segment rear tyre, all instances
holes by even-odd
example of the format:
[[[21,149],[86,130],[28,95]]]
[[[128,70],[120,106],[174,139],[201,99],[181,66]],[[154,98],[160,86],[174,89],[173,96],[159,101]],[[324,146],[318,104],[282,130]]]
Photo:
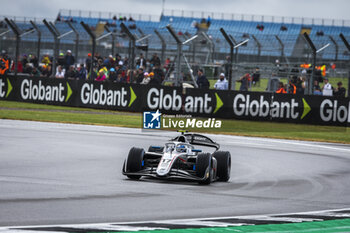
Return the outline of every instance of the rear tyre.
[[[163,152],[164,148],[165,147],[155,148],[151,146],[150,146],[148,150],[148,152],[155,152],[159,153]]]
[[[130,149],[127,159],[126,170],[128,172],[139,172],[142,168],[142,163],[145,151],[141,148],[136,148],[134,147]],[[141,178],[141,176],[137,175],[127,175],[128,178],[132,179],[137,180]]]
[[[217,171],[218,181],[221,181],[226,182],[230,179],[231,167],[231,157],[230,152],[226,151],[218,151],[213,153],[213,157],[217,160]]]
[[[196,173],[199,178],[205,177],[205,179],[198,182],[201,184],[205,184],[207,185],[211,183],[212,179],[213,172],[212,169],[212,157],[210,153],[201,153],[197,155],[196,168]]]

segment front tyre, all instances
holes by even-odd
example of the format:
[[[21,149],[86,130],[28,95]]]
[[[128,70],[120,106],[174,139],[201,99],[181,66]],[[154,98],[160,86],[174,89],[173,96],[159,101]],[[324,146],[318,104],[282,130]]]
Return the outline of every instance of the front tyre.
[[[226,151],[218,151],[213,153],[213,157],[217,160],[217,171],[218,181],[221,181],[226,182],[230,179],[231,167],[231,157],[230,152]]]
[[[201,184],[205,184],[207,185],[211,183],[213,177],[212,164],[212,157],[210,153],[201,153],[197,155],[196,168],[196,172],[197,176],[201,178],[205,177],[205,179],[198,182]]]
[[[134,147],[130,149],[127,159],[126,170],[126,172],[139,172],[141,169],[142,171],[142,164],[144,156],[145,151],[141,148],[136,148]],[[136,180],[140,179],[142,177],[139,175],[127,175],[128,178]]]

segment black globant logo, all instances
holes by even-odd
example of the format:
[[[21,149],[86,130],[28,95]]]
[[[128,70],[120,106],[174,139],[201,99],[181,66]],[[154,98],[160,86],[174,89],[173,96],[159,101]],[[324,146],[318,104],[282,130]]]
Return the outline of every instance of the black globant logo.
[[[143,112],[143,128],[146,129],[160,129],[161,127],[161,114],[158,109],[156,112],[152,111],[154,112],[149,111],[147,112]]]

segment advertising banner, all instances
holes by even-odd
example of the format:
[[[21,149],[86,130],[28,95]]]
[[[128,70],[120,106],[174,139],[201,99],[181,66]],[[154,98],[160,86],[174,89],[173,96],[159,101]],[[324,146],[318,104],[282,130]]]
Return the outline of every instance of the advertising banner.
[[[338,99],[334,97],[282,94],[258,92],[220,91],[191,88],[183,89],[179,87],[162,86],[86,81],[29,77],[11,77],[1,76],[0,81],[0,99],[43,104],[62,105],[67,106],[139,112],[150,111],[159,111],[164,114],[184,114],[188,116],[197,116],[201,117],[235,119],[259,121],[268,121],[325,125],[346,126],[350,125],[350,98],[344,98]]]

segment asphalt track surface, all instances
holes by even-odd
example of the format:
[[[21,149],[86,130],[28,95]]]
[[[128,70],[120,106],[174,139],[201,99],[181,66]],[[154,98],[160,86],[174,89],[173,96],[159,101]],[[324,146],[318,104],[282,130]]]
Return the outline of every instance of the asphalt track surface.
[[[150,179],[142,179],[138,181],[129,180],[121,174],[123,162],[129,150],[133,146],[146,148],[150,145],[161,145],[178,133],[162,131],[143,131],[139,129],[20,121],[0,120],[0,226],[95,223],[104,222],[143,221],[154,220],[274,214],[346,208],[350,207],[350,145],[231,136],[210,135],[213,139],[221,144],[221,150],[230,150],[232,157],[231,180],[227,183],[216,183],[206,186],[191,182],[173,182]]]

